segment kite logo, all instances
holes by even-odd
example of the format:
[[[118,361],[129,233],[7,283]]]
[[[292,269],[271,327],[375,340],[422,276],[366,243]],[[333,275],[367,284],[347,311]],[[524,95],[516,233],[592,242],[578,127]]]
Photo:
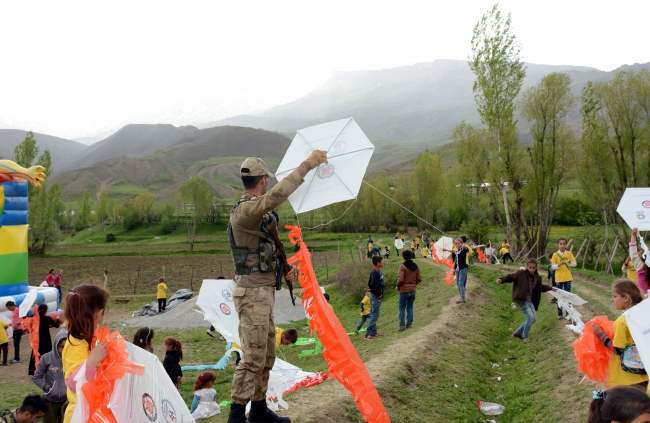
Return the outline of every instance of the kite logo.
[[[231,314],[231,310],[230,309],[226,304],[222,303],[221,302],[220,307],[221,312],[225,314],[225,315],[229,315]]]
[[[321,179],[327,179],[334,175],[335,171],[335,170],[334,166],[330,164],[326,164],[321,167],[318,168],[317,172],[317,176]]]
[[[345,142],[343,141],[339,141],[337,140],[327,153],[331,153],[334,155],[338,155],[342,154],[347,150],[347,146]]]
[[[222,293],[222,295],[226,301],[232,302],[233,301],[232,294],[231,292],[227,290],[223,290]]]
[[[636,212],[637,221],[638,220],[645,220],[646,216],[644,212]]]
[[[171,423],[177,422],[177,417],[174,409],[170,401],[163,399],[161,407],[162,411],[162,414],[166,422]]]
[[[642,202],[642,206],[645,208],[650,208],[650,200],[646,200]]]
[[[147,418],[152,422],[157,421],[157,413],[155,404],[151,395],[145,393],[142,397],[142,403],[144,412]]]

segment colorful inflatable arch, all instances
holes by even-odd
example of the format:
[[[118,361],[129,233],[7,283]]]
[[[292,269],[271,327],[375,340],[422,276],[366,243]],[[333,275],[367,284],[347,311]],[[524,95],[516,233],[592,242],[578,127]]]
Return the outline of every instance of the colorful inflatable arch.
[[[22,168],[13,162],[6,160],[0,160],[0,308],[0,318],[6,321],[10,320],[11,315],[6,308],[7,301],[14,301],[17,306],[21,304],[31,289],[37,291],[35,304],[47,303],[51,312],[58,309],[57,290],[53,288],[44,288],[28,287],[28,180],[37,187],[44,181],[45,175],[43,166],[35,166],[29,169]]]

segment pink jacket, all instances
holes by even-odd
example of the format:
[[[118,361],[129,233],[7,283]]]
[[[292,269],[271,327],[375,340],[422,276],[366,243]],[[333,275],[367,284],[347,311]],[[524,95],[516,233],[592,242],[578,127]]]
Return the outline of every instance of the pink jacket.
[[[646,268],[645,264],[638,254],[636,240],[634,240],[629,243],[629,255],[632,260],[635,267],[637,273],[638,285],[641,290],[644,294],[648,293],[648,286],[645,277],[646,272]]]

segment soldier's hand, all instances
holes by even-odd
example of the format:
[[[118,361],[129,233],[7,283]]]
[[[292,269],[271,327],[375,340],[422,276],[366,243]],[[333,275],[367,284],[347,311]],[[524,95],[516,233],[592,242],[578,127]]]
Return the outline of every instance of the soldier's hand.
[[[312,169],[317,168],[320,164],[325,163],[327,163],[327,152],[323,150],[314,150],[310,155],[305,161],[308,163],[311,168]]]
[[[285,275],[285,279],[287,283],[291,283],[294,281],[296,273],[296,269],[295,268],[291,268],[291,270]]]

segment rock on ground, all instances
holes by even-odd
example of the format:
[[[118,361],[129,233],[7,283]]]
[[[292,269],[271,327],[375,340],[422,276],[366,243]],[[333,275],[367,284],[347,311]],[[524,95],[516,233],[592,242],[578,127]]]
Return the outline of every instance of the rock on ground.
[[[146,326],[161,329],[192,328],[193,327],[209,327],[210,323],[204,320],[203,314],[193,310],[200,310],[196,303],[198,296],[196,296],[191,299],[184,302],[175,308],[159,315],[134,317],[123,322],[126,326],[135,327],[139,327]],[[296,297],[296,306],[292,305],[288,290],[283,287],[280,291],[276,291],[274,315],[276,324],[283,324],[305,319],[306,315],[301,303],[301,299]]]

